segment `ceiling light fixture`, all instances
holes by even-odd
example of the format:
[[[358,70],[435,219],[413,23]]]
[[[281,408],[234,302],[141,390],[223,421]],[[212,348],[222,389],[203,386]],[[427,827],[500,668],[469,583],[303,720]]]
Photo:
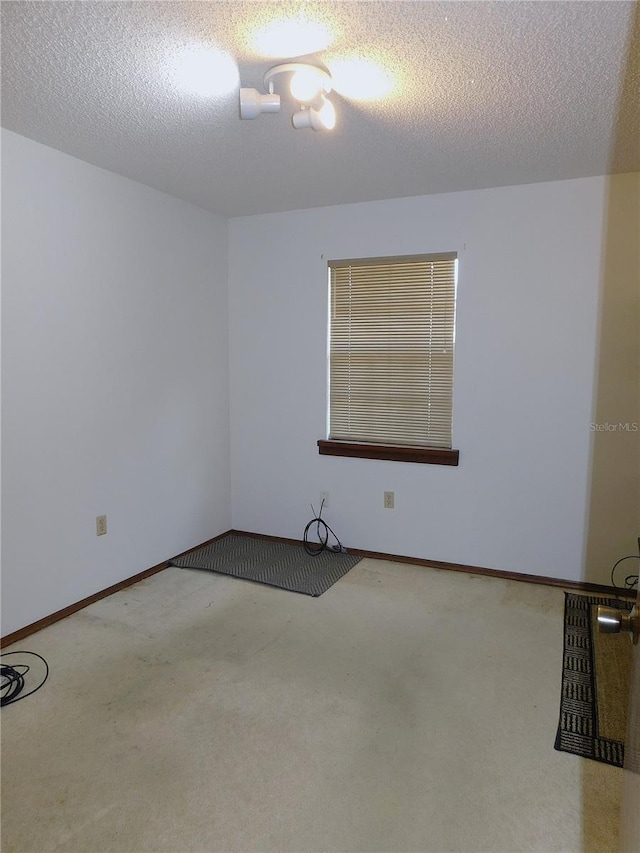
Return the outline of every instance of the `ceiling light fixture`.
[[[334,105],[327,97],[332,88],[332,78],[328,71],[318,66],[297,62],[291,62],[278,65],[268,70],[264,76],[264,86],[267,93],[263,95],[254,88],[240,88],[240,119],[254,119],[263,112],[278,112],[280,108],[280,95],[274,93],[274,81],[280,74],[290,74],[289,89],[291,95],[301,108],[291,116],[293,125],[295,129],[310,128],[317,130],[332,130],[336,123],[336,115]]]

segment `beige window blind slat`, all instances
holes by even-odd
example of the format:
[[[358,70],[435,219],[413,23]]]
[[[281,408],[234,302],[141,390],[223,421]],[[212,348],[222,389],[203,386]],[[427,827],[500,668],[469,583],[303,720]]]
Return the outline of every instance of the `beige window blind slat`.
[[[456,253],[410,257],[330,262],[329,439],[349,441],[450,448],[453,380],[456,268]]]

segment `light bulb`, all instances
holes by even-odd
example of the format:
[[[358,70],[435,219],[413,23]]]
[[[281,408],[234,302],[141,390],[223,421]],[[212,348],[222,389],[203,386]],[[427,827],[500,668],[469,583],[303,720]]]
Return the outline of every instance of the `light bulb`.
[[[331,130],[335,127],[336,121],[336,115],[334,106],[329,100],[325,99],[321,109],[316,109],[312,107],[304,107],[292,116],[292,121],[294,128],[298,129],[311,128],[314,130]]]
[[[325,129],[330,130],[334,129],[336,122],[336,112],[333,103],[329,100],[325,98],[325,102],[321,108],[317,113],[318,118]]]
[[[290,90],[291,94],[298,102],[303,103],[313,101],[317,96],[322,87],[322,81],[320,76],[316,71],[311,68],[306,68],[296,71],[293,75],[290,82]]]

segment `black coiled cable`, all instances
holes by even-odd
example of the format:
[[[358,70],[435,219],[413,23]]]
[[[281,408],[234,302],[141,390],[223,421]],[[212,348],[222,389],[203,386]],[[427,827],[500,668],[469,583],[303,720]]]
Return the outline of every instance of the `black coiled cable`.
[[[332,551],[346,553],[346,548],[343,547],[340,541],[334,532],[326,522],[321,517],[325,501],[322,499],[319,513],[316,515],[313,505],[311,507],[314,516],[308,523],[305,528],[303,538],[304,551],[311,556],[317,556],[323,551],[328,548]],[[315,525],[316,542],[309,542],[309,535]],[[329,534],[335,539],[336,545],[331,545],[328,544]]]
[[[40,655],[34,652],[18,651],[3,653],[0,657],[4,658],[13,655],[32,655],[44,662],[45,670],[44,677],[37,686],[25,693],[23,692],[25,685],[25,676],[31,669],[27,664],[19,663],[13,665],[0,663],[0,676],[1,680],[0,693],[0,708],[33,694],[43,686],[49,676],[49,668],[46,660]]]

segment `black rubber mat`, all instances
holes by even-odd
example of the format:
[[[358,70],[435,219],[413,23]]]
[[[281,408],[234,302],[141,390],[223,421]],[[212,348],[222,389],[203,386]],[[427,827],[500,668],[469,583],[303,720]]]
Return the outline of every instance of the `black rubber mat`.
[[[624,761],[624,741],[604,737],[601,733],[597,699],[598,689],[594,652],[592,608],[600,605],[631,610],[631,602],[612,598],[565,593],[564,640],[562,683],[559,723],[554,748],[622,768]],[[626,642],[626,638],[612,637],[611,641],[624,640],[619,646],[619,659],[617,666],[628,673],[631,661],[631,644]],[[616,694],[616,701],[627,702],[628,690]]]
[[[231,534],[189,554],[170,561],[172,565],[182,568],[206,570],[257,582],[316,597],[321,595],[349,571],[362,558],[354,555],[326,550],[316,556],[307,555],[302,545],[273,541],[256,537]]]

